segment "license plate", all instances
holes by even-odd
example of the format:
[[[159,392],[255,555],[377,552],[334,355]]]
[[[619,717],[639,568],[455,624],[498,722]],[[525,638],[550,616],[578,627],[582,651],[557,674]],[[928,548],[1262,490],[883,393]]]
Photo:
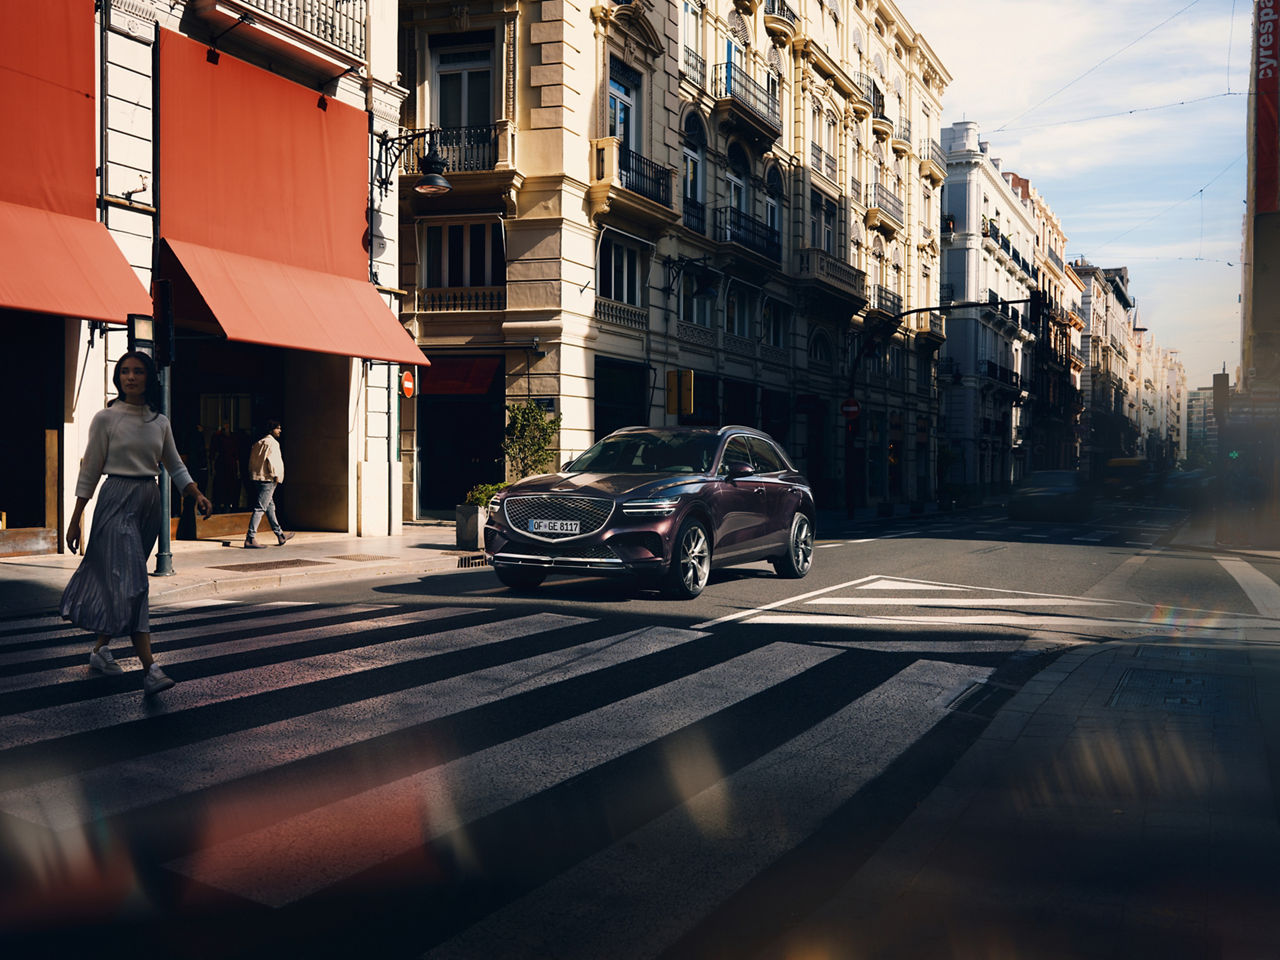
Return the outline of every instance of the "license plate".
[[[579,521],[542,519],[530,519],[529,524],[529,531],[535,533],[570,534],[576,534],[580,532],[580,526]]]

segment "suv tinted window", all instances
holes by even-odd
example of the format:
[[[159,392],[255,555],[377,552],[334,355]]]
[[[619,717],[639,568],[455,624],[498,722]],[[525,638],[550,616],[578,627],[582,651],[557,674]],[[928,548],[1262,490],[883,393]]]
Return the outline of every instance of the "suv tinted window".
[[[735,462],[742,462],[755,466],[747,442],[747,438],[742,436],[733,436],[727,443],[720,465],[720,475],[726,474],[728,465]]]
[[[786,467],[779,453],[773,444],[761,438],[751,437],[748,442],[758,473],[772,473],[784,471]]]

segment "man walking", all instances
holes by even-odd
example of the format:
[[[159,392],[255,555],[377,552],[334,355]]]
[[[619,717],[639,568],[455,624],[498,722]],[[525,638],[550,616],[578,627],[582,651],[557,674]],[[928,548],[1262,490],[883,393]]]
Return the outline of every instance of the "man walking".
[[[265,548],[265,544],[258,543],[256,539],[257,529],[264,512],[279,545],[283,545],[293,537],[293,533],[285,533],[278,522],[273,501],[275,487],[283,482],[284,466],[278,439],[281,433],[281,423],[276,420],[267,420],[266,433],[252,448],[249,459],[250,475],[256,488],[256,497],[250,519],[244,548]]]

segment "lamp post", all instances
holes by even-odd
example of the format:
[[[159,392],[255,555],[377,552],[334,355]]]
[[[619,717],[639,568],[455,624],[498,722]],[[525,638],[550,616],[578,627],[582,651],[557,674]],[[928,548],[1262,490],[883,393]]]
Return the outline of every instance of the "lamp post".
[[[452,186],[443,175],[448,163],[440,154],[432,134],[439,131],[423,130],[412,130],[396,136],[384,131],[377,136],[378,145],[375,157],[371,158],[369,199],[366,214],[368,225],[366,244],[369,256],[369,280],[376,285],[379,281],[374,264],[375,258],[374,229],[378,203],[389,191],[398,164],[405,151],[412,145],[427,142],[427,153],[418,152],[418,169],[422,175],[413,186],[414,192],[427,197],[440,197],[450,192]]]

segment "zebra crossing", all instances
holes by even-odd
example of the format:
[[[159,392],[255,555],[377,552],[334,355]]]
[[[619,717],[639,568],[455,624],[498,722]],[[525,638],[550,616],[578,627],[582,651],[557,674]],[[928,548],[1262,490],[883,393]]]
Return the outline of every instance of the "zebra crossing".
[[[791,851],[946,717],[952,704],[992,674],[991,660],[931,659],[915,650],[873,654],[775,632],[692,627],[528,610],[511,615],[479,601],[435,606],[224,603],[194,605],[154,618],[153,650],[179,685],[148,701],[122,644],[123,677],[89,676],[86,639],[50,617],[0,623],[0,849],[12,868],[0,888],[0,932],[20,923],[33,904],[115,877],[121,902],[149,898],[151,914],[188,929],[195,922],[225,956],[273,948],[264,928],[325,952],[348,937],[376,955],[375,946],[433,956],[655,956],[673,945],[768,866]],[[91,928],[99,914],[62,902],[59,929]],[[353,905],[375,928],[356,933],[334,903]]]

